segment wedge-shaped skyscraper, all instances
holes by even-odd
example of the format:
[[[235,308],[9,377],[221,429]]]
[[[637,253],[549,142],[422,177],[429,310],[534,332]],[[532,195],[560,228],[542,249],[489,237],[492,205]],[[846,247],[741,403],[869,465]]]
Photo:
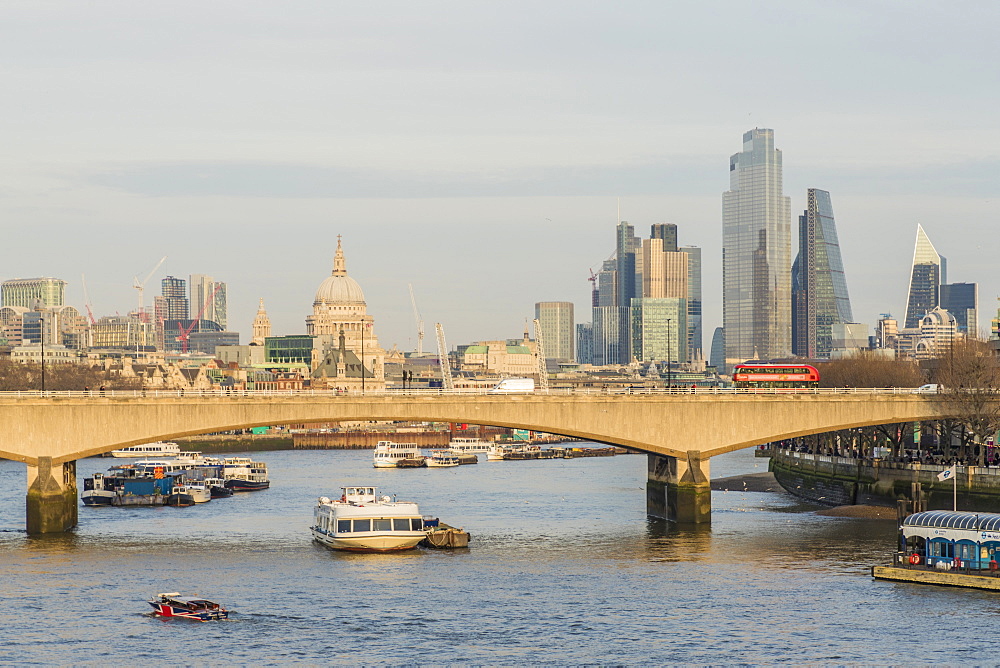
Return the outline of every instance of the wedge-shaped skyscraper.
[[[940,256],[928,238],[921,225],[918,224],[904,325],[905,328],[918,328],[924,315],[940,304],[940,285],[947,282],[946,275],[946,259]]]
[[[846,279],[841,256],[830,195],[826,190],[807,189],[807,208],[799,218],[799,251],[792,269],[792,322],[793,354],[810,358],[829,358],[832,348],[832,325],[852,322],[852,314]]]

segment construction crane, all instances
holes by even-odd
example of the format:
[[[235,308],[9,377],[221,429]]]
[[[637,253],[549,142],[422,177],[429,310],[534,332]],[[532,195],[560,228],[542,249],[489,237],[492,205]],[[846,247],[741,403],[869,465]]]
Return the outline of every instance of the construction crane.
[[[138,292],[138,316],[141,322],[146,322],[144,303],[144,289],[145,285],[155,272],[160,268],[167,258],[167,256],[163,256],[150,272],[146,275],[145,279],[140,282],[137,276],[134,276],[133,286]]]
[[[91,325],[96,324],[96,320],[92,312],[91,303],[85,280],[85,276],[81,273],[81,281],[85,299],[84,305]]]
[[[441,323],[435,323],[439,361],[444,389],[449,390],[453,389],[453,382],[445,337],[443,327]]]
[[[210,296],[201,307],[197,316],[187,328],[178,323],[179,334],[175,340],[181,342],[182,346],[182,352],[186,353],[189,349],[189,336],[198,325],[203,316],[206,309],[209,304],[214,302],[215,295],[221,287],[221,283],[217,283],[214,288]]]
[[[598,280],[592,269],[589,268],[590,276],[587,280],[591,282],[592,307],[599,307],[599,299]]]
[[[539,389],[544,393],[548,393],[548,375],[544,348],[542,330],[539,319],[534,319],[533,321],[536,344],[536,349],[538,357]]]
[[[416,353],[418,357],[422,355],[422,347],[424,336],[424,323],[419,313],[415,300],[412,284],[408,284],[410,297],[417,328],[417,340]]]

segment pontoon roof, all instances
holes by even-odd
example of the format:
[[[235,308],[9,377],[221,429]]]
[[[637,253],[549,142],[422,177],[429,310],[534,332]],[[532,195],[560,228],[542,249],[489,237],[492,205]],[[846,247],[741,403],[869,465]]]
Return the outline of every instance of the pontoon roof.
[[[938,510],[934,511],[927,511],[913,514],[904,519],[903,526],[916,526],[1000,531],[1000,514],[992,513],[981,513]]]

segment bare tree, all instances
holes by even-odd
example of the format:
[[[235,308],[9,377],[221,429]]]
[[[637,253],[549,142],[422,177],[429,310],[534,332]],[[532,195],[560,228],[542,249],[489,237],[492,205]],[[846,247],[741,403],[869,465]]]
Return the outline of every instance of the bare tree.
[[[917,365],[912,362],[879,357],[872,351],[860,351],[851,357],[818,364],[820,387],[917,387],[924,383],[924,379]]]
[[[1000,429],[1000,365],[992,347],[988,342],[973,338],[965,338],[953,342],[946,354],[941,357],[933,378],[943,389],[937,396],[938,400],[973,436],[972,443],[977,450],[977,459],[980,466],[985,464],[985,441]]]
[[[87,388],[96,389],[102,386],[108,389],[140,389],[142,380],[136,378],[125,378],[115,377],[100,366],[93,367],[76,364],[50,364],[45,367],[45,389],[53,391],[82,390]],[[41,366],[36,363],[20,363],[8,361],[0,361],[0,391],[28,391],[41,389]]]

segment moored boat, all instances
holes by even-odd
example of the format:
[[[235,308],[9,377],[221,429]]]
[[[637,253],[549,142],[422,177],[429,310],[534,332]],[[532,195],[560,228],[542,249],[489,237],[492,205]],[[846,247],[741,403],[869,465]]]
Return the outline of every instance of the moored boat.
[[[195,505],[196,501],[191,489],[185,485],[175,485],[172,489],[166,500],[166,505],[174,507],[186,507]]]
[[[91,477],[85,478],[81,499],[85,505],[92,506],[106,505],[111,506],[164,506],[174,486],[182,482],[184,476],[179,473],[147,473],[141,469],[123,468],[118,470],[113,469],[106,474],[96,473]]]
[[[225,498],[233,496],[234,492],[225,486],[225,480],[221,478],[206,478],[201,481],[208,489],[212,498]]]
[[[181,452],[178,444],[174,442],[161,442],[163,441],[137,445],[115,450],[110,453],[112,457],[121,458],[167,457],[177,456]]]
[[[421,457],[420,450],[416,443],[398,443],[386,440],[377,442],[373,455],[373,466],[376,468],[397,468],[400,461]]]
[[[255,462],[248,458],[224,458],[222,468],[222,477],[225,481],[225,486],[234,491],[254,491],[269,488],[269,480],[266,463]]]
[[[455,452],[478,453],[487,453],[492,444],[479,438],[460,437],[456,437],[451,439],[448,445],[448,449]]]
[[[426,458],[426,466],[429,468],[435,468],[454,467],[460,465],[460,460],[458,456],[453,454],[442,451],[436,451]]]
[[[148,602],[154,609],[154,615],[165,617],[174,617],[190,619],[197,621],[206,621],[227,619],[229,614],[228,610],[218,604],[203,598],[195,596],[182,596],[177,592],[158,594]]]
[[[333,549],[363,552],[385,552],[407,550],[415,547],[426,535],[417,502],[395,501],[388,496],[378,497],[376,487],[359,486],[342,487],[342,494],[339,501],[320,496],[314,511],[314,523],[310,529],[315,541]]]
[[[428,529],[426,537],[420,544],[437,549],[448,549],[467,548],[471,537],[464,529],[458,528],[442,523],[438,522],[437,526]]]

